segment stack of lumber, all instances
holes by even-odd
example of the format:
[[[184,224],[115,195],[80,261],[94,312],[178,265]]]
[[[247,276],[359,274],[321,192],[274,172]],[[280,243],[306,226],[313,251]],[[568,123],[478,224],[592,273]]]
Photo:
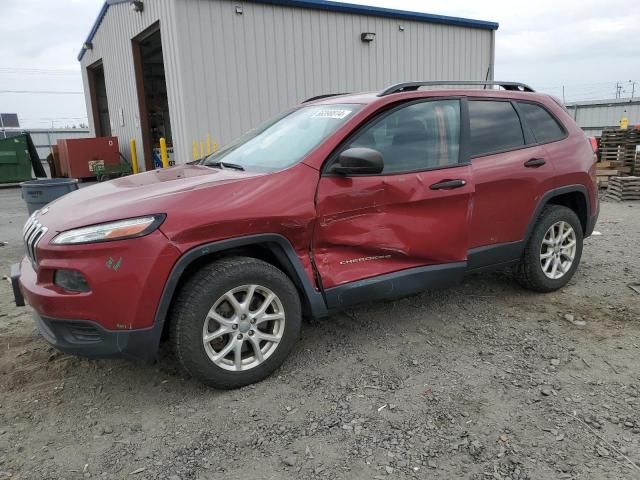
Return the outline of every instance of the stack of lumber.
[[[611,198],[618,201],[636,200],[640,200],[640,176],[629,176],[627,177],[614,177],[610,178],[606,194],[607,198]]]
[[[607,161],[599,161],[596,165],[596,171],[598,186],[602,188],[607,186],[609,181],[612,177],[616,177],[632,173],[631,167],[625,166],[622,161],[605,160]]]
[[[636,150],[640,143],[640,129],[634,128],[626,129],[612,128],[608,128],[603,130],[600,142],[599,158],[601,162],[620,162],[621,166],[629,168],[632,174],[640,174],[640,159],[637,154]]]

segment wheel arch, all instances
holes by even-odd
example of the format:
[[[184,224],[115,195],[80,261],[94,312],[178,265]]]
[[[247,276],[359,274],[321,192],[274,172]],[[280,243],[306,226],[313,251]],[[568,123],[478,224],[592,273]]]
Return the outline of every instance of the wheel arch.
[[[560,205],[565,206],[575,212],[579,219],[585,236],[588,230],[589,220],[591,214],[588,199],[587,188],[583,185],[577,184],[551,190],[545,193],[538,202],[538,203],[527,228],[525,238],[525,242],[529,240],[538,219],[544,208],[548,205]]]
[[[300,295],[304,315],[314,318],[320,318],[327,315],[327,309],[324,297],[321,292],[317,291],[309,280],[303,267],[290,242],[283,236],[276,234],[261,234],[230,239],[202,245],[189,250],[179,258],[172,269],[166,282],[156,312],[154,324],[158,343],[167,329],[168,325],[167,318],[175,296],[183,284],[201,267],[221,258],[236,255],[257,258],[273,265],[282,270],[293,282]]]

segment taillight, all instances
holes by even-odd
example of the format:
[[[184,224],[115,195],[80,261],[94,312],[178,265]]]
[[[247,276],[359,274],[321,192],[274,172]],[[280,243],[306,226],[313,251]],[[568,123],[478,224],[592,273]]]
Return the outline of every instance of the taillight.
[[[596,138],[594,137],[588,137],[593,153],[593,157],[594,163],[598,162],[598,143]]]

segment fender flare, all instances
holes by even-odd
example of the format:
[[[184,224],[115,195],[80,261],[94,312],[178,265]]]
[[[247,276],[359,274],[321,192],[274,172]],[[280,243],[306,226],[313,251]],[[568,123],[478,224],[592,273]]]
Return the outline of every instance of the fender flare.
[[[540,198],[528,225],[527,228],[524,239],[524,244],[529,241],[529,239],[533,232],[536,223],[542,211],[552,198],[561,195],[569,193],[577,192],[582,194],[586,205],[587,219],[587,225],[589,224],[589,220],[592,216],[591,207],[589,202],[589,198],[587,190],[585,186],[581,184],[575,184],[553,189],[548,191]]]
[[[306,301],[313,318],[321,318],[328,315],[327,307],[322,293],[314,288],[307,275],[293,247],[287,238],[278,234],[259,234],[219,241],[197,246],[186,252],[176,261],[165,283],[156,311],[153,328],[153,340],[156,352],[159,345],[170,306],[179,282],[188,266],[200,258],[215,253],[240,247],[256,245],[267,248],[273,253],[283,266],[286,273],[305,297],[300,300]]]

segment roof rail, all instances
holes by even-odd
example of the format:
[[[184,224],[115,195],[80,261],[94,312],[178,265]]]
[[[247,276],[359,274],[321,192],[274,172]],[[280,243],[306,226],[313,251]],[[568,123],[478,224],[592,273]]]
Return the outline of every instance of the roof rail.
[[[379,97],[402,92],[415,91],[424,86],[470,85],[479,86],[500,86],[506,90],[513,91],[532,92],[536,91],[529,86],[525,84],[517,82],[493,81],[451,80],[447,80],[443,81],[408,82],[390,86],[378,94]]]
[[[324,94],[312,97],[308,99],[303,101],[302,103],[307,103],[318,100],[331,97],[343,95],[348,95],[348,93],[344,92],[346,93],[336,93]]]

